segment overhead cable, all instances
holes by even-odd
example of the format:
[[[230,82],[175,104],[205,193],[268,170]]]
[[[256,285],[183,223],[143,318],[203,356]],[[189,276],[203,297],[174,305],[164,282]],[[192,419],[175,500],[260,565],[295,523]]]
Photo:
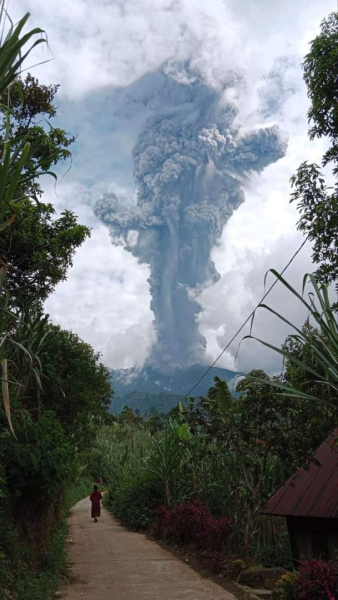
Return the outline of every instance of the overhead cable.
[[[228,343],[218,356],[196,383],[184,397],[189,397],[194,390],[210,371],[229,347],[251,318],[252,318],[260,304],[261,304],[268,295],[279,280],[276,278],[274,282],[263,296],[260,301],[241,326]],[[287,264],[281,272],[282,276],[284,273],[304,246],[308,238],[306,238],[291,258]]]

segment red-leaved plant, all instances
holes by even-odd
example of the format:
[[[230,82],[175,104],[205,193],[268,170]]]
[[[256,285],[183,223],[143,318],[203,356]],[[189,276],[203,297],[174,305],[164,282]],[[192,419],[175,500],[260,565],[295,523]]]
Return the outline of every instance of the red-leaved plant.
[[[161,506],[155,510],[155,517],[154,528],[156,532],[161,538],[165,538],[170,535],[173,530],[174,514],[172,510],[165,506]]]
[[[314,600],[338,600],[338,569],[326,562],[320,559],[313,559],[309,561],[301,563],[300,568],[299,575],[296,582],[295,590],[297,599]]]
[[[199,500],[177,505],[173,511],[174,515],[173,524],[174,528],[173,533],[175,537],[184,543],[201,543],[203,538],[207,535],[207,531],[210,527],[209,520],[210,522],[211,516],[210,511]]]
[[[188,503],[180,504],[172,509],[163,506],[157,509],[155,516],[155,521],[154,526],[157,534],[164,538],[168,537],[186,544],[190,543],[213,550],[220,550],[231,534],[234,530],[234,524],[227,518],[216,519],[212,516],[208,508],[199,501],[193,501]]]
[[[210,523],[209,530],[207,533],[207,547],[213,550],[218,550],[223,546],[224,542],[228,540],[230,536],[233,532],[235,528],[233,522],[229,518],[225,517],[217,519],[211,517],[211,521]]]

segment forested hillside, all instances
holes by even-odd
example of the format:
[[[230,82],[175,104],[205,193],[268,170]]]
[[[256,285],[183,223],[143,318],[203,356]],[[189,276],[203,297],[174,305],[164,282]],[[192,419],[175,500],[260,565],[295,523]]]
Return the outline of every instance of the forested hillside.
[[[196,364],[184,369],[171,370],[167,373],[159,372],[149,367],[144,368],[138,371],[134,369],[117,371],[111,371],[111,380],[114,393],[110,409],[113,414],[119,414],[126,405],[144,415],[149,415],[154,408],[156,412],[166,414],[189,394],[198,397],[208,394],[209,388],[213,385],[215,376],[227,382],[231,393],[236,397],[236,386],[240,373],[218,367],[209,368],[204,365]]]

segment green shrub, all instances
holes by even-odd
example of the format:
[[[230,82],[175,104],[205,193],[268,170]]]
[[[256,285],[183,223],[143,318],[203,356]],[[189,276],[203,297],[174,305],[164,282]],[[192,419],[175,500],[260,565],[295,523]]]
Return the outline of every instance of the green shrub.
[[[287,530],[280,528],[278,530],[278,543],[273,544],[271,540],[267,539],[268,543],[259,545],[257,549],[253,548],[253,554],[258,563],[268,568],[281,567],[287,569],[291,569],[293,565],[289,539]]]
[[[48,536],[48,544],[42,551],[32,544],[27,544],[20,534],[12,520],[7,516],[7,522],[2,514],[0,527],[1,532],[0,571],[0,599],[10,598],[14,600],[48,600],[58,584],[59,575],[66,566],[66,557],[64,541],[66,533],[66,523],[54,521],[54,532],[51,521],[46,532]]]
[[[10,599],[15,600],[46,600],[50,598],[57,587],[60,576],[66,569],[67,563],[65,540],[67,532],[66,518],[71,507],[79,500],[88,495],[92,487],[92,482],[86,478],[81,478],[75,484],[68,487],[65,492],[57,510],[55,506],[51,505],[45,515],[43,526],[36,532],[47,544],[41,549],[41,544],[31,543],[21,535],[16,524],[11,515],[10,497],[6,496],[1,499],[0,508],[0,600]]]
[[[291,572],[282,576],[279,580],[275,589],[273,593],[273,600],[296,600],[297,597],[295,592],[295,588],[299,575],[297,572]]]
[[[27,418],[16,425],[16,433],[17,439],[10,437],[6,443],[6,454],[4,458],[8,488],[13,495],[18,498],[22,496],[26,498],[44,495],[47,498],[58,497],[69,481],[74,480],[77,469],[75,448],[66,438],[63,428],[53,412],[46,412],[37,422]]]
[[[150,478],[147,474],[141,474],[133,479],[129,479],[122,482],[116,491],[109,489],[109,499],[110,509],[117,518],[125,525],[135,530],[140,530],[145,529],[154,521],[154,512],[160,505],[162,501],[161,489],[155,480]]]
[[[64,495],[63,506],[63,511],[64,517],[68,516],[69,509],[75,505],[79,501],[89,495],[92,491],[93,484],[90,478],[86,476],[82,476],[73,484],[69,486],[66,490]]]

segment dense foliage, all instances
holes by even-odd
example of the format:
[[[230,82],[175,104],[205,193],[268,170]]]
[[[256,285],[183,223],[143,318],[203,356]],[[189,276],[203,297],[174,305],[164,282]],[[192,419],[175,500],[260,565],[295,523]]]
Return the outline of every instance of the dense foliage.
[[[301,563],[299,571],[285,575],[279,581],[273,595],[274,600],[335,600],[338,596],[338,568],[320,559],[315,559]]]
[[[55,218],[55,210],[51,204],[30,201],[42,195],[40,175],[50,172],[51,167],[70,157],[69,146],[75,141],[74,137],[68,137],[64,130],[52,127],[48,119],[55,116],[57,111],[54,101],[59,85],[42,85],[29,73],[24,80],[18,79],[4,99],[10,108],[10,126],[6,133],[5,122],[7,115],[5,109],[0,107],[0,112],[3,116],[3,125],[0,131],[0,142],[5,135],[10,136],[12,151],[17,151],[23,138],[29,149],[28,155],[21,172],[21,179],[16,187],[14,196],[15,204],[11,212],[12,224],[1,233],[0,244],[0,261],[7,266],[7,286],[12,303],[28,299],[42,303],[53,290],[57,284],[65,279],[67,270],[72,264],[74,252],[90,234],[89,228],[79,224],[73,212],[69,210],[64,211],[59,218]]]
[[[24,81],[19,76],[24,47],[26,57],[35,45],[46,42],[44,37],[34,40],[43,31],[36,29],[21,35],[28,19],[27,14],[15,27],[10,24],[7,36],[2,35],[0,42],[0,273],[0,361],[2,372],[2,399],[0,413],[0,597],[16,600],[47,600],[55,590],[60,572],[66,566],[65,547],[65,518],[70,504],[89,492],[88,481],[83,479],[84,468],[82,457],[106,416],[111,394],[109,374],[92,348],[73,334],[53,325],[42,311],[42,303],[58,282],[64,280],[76,249],[89,235],[88,228],[78,224],[76,216],[69,210],[56,217],[54,206],[37,201],[42,192],[39,178],[70,155],[68,148],[73,141],[64,130],[52,127],[48,120],[57,113],[53,102],[58,86],[43,86],[29,74]],[[2,20],[7,15],[0,0],[0,25],[4,32]]]
[[[43,364],[43,388],[39,398],[45,410],[54,410],[66,433],[79,448],[86,447],[90,444],[96,428],[105,416],[111,400],[112,393],[108,371],[100,361],[100,355],[94,351],[92,347],[80,339],[75,333],[63,330],[58,326],[49,325],[48,333],[41,351],[41,360]]]
[[[60,574],[67,571],[67,561],[65,540],[67,533],[66,517],[70,508],[79,500],[86,496],[92,488],[92,483],[89,479],[83,478],[71,483],[63,495],[61,503],[37,514],[25,512],[19,522],[11,515],[11,506],[8,500],[2,499],[0,506],[0,571],[1,575],[0,596],[1,600],[7,600],[11,598],[21,600],[47,600],[57,587]],[[40,521],[44,520],[42,536]]]
[[[229,537],[225,535],[229,517],[235,526],[235,531],[231,539],[231,548],[234,552],[255,555],[268,564],[289,563],[286,530],[278,521],[272,530],[269,518],[259,516],[259,509],[267,496],[281,484],[285,476],[283,465],[279,464],[275,456],[269,454],[264,463],[264,453],[261,447],[232,436],[225,444],[223,432],[219,438],[217,433],[227,428],[225,416],[212,433],[203,427],[201,412],[199,416],[200,424],[196,425],[195,414],[189,427],[189,413],[181,410],[175,418],[171,416],[162,422],[162,427],[155,432],[147,422],[130,425],[116,424],[104,427],[100,432],[89,460],[93,472],[100,472],[109,486],[109,502],[111,510],[125,524],[135,529],[144,529],[149,527],[155,518],[156,508],[167,507],[166,515],[176,514],[172,521],[178,520],[177,506],[197,507],[202,503],[205,513],[210,516],[206,530],[209,536],[209,548],[218,546]],[[277,529],[281,536],[277,545],[276,534]],[[179,536],[172,531],[172,537]]]
[[[20,303],[29,300],[41,305],[48,295],[54,291],[56,285],[65,279],[68,268],[72,266],[72,262],[75,251],[85,240],[89,234],[88,228],[79,224],[73,212],[68,210],[56,218],[55,210],[51,204],[45,204],[41,202],[37,205],[26,198],[16,203],[14,214],[15,218],[11,226],[5,229],[0,238],[0,261],[7,266],[6,286],[11,298],[11,303]]]
[[[37,422],[24,415],[16,425],[16,438],[11,436],[4,440],[4,450],[5,456],[2,457],[8,491],[16,500],[22,498],[25,503],[31,498],[39,504],[39,498],[46,497],[57,498],[63,491],[66,483],[74,479],[76,474],[76,449],[67,439],[61,424],[53,413],[45,412]]]
[[[254,370],[237,383],[238,398],[232,398],[226,383],[217,378],[208,395],[177,406],[167,416],[153,415],[145,421],[126,406],[115,423],[103,429],[95,443],[92,459],[109,484],[111,509],[124,523],[136,529],[148,528],[154,520],[157,533],[162,537],[182,541],[198,543],[194,528],[206,515],[210,515],[209,532],[213,531],[217,539],[228,539],[225,530],[217,536],[218,527],[229,519],[236,526],[227,549],[236,555],[257,559],[267,565],[291,565],[287,533],[284,521],[263,516],[260,511],[273,492],[314,453],[315,449],[336,427],[338,400],[334,375],[336,356],[336,320],[324,291],[325,316],[317,313],[317,321],[322,327],[320,332],[307,323],[296,334],[289,337],[280,351],[285,357],[284,373],[278,377],[269,377],[264,371]],[[188,525],[179,533],[181,510]],[[330,387],[325,360],[329,363],[332,382]],[[313,402],[316,397],[321,398],[313,411]],[[286,388],[293,393],[279,393]],[[309,305],[310,312],[316,309]]]
[[[188,502],[176,505],[173,509],[163,506],[159,507],[155,512],[154,530],[163,538],[169,538],[184,544],[193,544],[202,549],[215,550],[220,550],[224,548],[234,530],[234,526],[230,519],[225,517],[221,518],[216,518],[212,516],[209,509],[198,500]]]

